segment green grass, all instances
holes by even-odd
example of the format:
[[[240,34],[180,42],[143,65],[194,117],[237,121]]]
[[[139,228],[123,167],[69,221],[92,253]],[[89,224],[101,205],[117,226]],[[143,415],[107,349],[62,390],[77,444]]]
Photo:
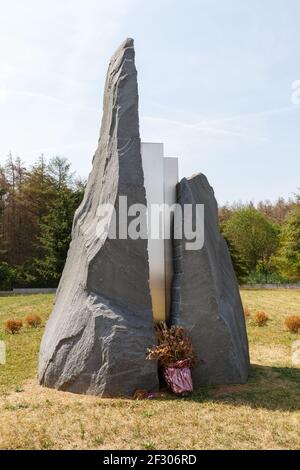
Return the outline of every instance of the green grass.
[[[300,291],[280,290],[243,290],[242,295],[244,305],[250,309],[251,317],[247,319],[247,324],[252,364],[248,384],[207,387],[203,387],[190,397],[182,399],[166,394],[155,400],[104,399],[61,392],[40,387],[36,379],[36,371],[39,345],[45,321],[51,310],[53,295],[42,295],[10,297],[0,297],[0,337],[7,345],[7,364],[0,367],[0,448],[9,449],[210,449],[300,449],[300,369],[291,367],[291,344],[296,339],[300,339],[300,334],[291,334],[284,328],[284,317],[291,315],[300,315]],[[23,318],[30,313],[37,313],[43,318],[43,325],[36,329],[23,328],[20,334],[10,335],[4,332],[3,323],[8,318]],[[258,327],[252,318],[257,310],[264,310],[270,318],[266,326]]]
[[[53,300],[53,294],[43,294],[39,295],[0,297],[0,340],[4,341],[6,345],[6,358],[7,362],[5,366],[0,366],[0,393],[7,393],[8,391],[20,388],[25,380],[35,376],[37,368],[38,354],[39,347],[44,328],[43,327],[51,311]],[[23,320],[27,315],[33,313],[38,314],[42,319],[42,325],[37,328],[28,328],[25,324],[19,333],[14,335],[6,333],[4,328],[4,324],[7,319],[14,318]]]

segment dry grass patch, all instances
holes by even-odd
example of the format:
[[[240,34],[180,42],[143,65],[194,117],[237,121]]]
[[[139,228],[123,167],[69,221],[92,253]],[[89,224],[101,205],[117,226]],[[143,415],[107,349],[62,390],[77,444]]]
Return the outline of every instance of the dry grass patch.
[[[244,314],[245,318],[249,318],[251,317],[251,313],[250,309],[246,306],[244,308]]]
[[[250,349],[250,358],[252,364],[262,365],[267,364],[270,366],[284,366],[288,367],[291,366],[290,347],[284,345],[272,344],[269,345],[257,343],[254,348],[253,345]]]
[[[163,399],[156,401],[113,400],[82,396],[41,388],[33,381],[27,384],[23,393],[13,394],[0,402],[0,426],[3,431],[0,440],[1,448],[40,449],[199,449],[215,448],[220,449],[282,448],[291,449],[299,446],[297,411],[289,407],[287,402],[280,401],[276,404],[266,400],[259,406],[258,388],[253,377],[247,386],[224,387],[210,391],[206,390],[189,399]]]
[[[35,376],[37,368],[39,347],[43,331],[43,327],[31,328],[22,328],[17,335],[8,335],[5,331],[4,325],[6,320],[13,318],[19,320],[23,320],[25,316],[32,315],[38,315],[42,320],[44,325],[51,311],[54,298],[52,294],[39,294],[41,295],[16,296],[0,297],[0,340],[4,341],[6,345],[6,350],[7,362],[5,366],[0,366],[0,394],[6,393],[21,386],[24,381]]]
[[[61,392],[40,387],[35,379],[24,382],[29,377],[35,377],[38,345],[43,328],[25,329],[18,335],[9,335],[9,363],[2,369],[7,379],[0,382],[5,391],[16,390],[0,397],[0,448],[5,449],[214,449],[300,449],[300,369],[293,369],[290,365],[290,347],[296,336],[286,330],[283,323],[284,318],[299,311],[300,291],[260,291],[242,291],[243,302],[254,312],[259,310],[269,312],[272,319],[266,328],[259,328],[251,319],[247,319],[252,366],[248,384],[202,388],[190,398],[178,399],[170,395],[154,400],[104,399]],[[31,296],[31,311],[39,314],[44,322],[51,308],[52,296]],[[6,303],[6,317],[16,316],[16,312],[23,316],[22,302],[29,303],[29,298],[10,298]],[[19,373],[22,367],[27,373]],[[21,385],[16,388],[16,382]]]
[[[272,290],[268,289],[264,290],[260,289],[246,289],[241,291],[243,303],[253,312],[258,311],[266,312],[270,315],[271,320],[268,324],[267,328],[260,328],[253,322],[247,320],[247,324],[249,340],[251,345],[261,344],[276,345],[280,344],[290,347],[293,340],[295,340],[295,335],[285,329],[284,320],[289,316],[299,314],[300,302],[300,290],[288,289],[276,289]]]

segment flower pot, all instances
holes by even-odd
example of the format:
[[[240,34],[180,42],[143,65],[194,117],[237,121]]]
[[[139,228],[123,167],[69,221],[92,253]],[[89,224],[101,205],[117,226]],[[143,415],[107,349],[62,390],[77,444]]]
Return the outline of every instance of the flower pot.
[[[164,369],[164,377],[166,382],[175,394],[183,396],[187,395],[193,391],[193,388],[191,372],[191,360],[182,360],[170,365]]]

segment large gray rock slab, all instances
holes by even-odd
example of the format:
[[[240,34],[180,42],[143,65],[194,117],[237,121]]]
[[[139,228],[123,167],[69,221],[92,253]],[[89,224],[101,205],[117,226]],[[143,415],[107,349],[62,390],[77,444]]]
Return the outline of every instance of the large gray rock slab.
[[[226,242],[220,234],[218,222],[218,209],[213,190],[203,174],[198,174],[188,179],[184,178],[177,186],[178,200],[182,207],[186,204],[204,204],[204,244],[202,248],[194,251],[186,249],[185,239],[179,240],[174,240],[174,265],[175,273],[173,281],[171,323],[181,325],[187,328],[191,335],[198,358],[198,362],[193,371],[193,380],[196,388],[201,385],[235,383],[242,383],[247,380],[249,368],[249,357],[247,336],[244,315],[237,282]]]
[[[105,85],[103,115],[98,148],[93,159],[93,165],[83,200],[74,218],[71,242],[66,263],[57,293],[54,308],[49,320],[41,343],[39,363],[39,382],[46,386],[78,393],[86,393],[104,396],[132,395],[137,388],[152,390],[158,386],[157,365],[145,359],[147,348],[155,344],[151,301],[149,287],[149,274],[147,240],[115,239],[102,239],[97,236],[97,211],[99,204],[112,203],[117,210],[119,196],[127,196],[128,206],[134,203],[146,204],[139,131],[137,77],[134,59],[135,55],[132,39],[127,39],[111,59]]]

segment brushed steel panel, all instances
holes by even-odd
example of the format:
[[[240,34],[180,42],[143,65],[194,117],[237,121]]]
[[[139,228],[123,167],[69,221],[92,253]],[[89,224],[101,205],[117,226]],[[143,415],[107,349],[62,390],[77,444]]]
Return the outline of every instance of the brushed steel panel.
[[[165,292],[165,281],[164,246],[163,233],[160,239],[153,239],[149,233],[151,229],[149,217],[148,218],[148,245],[149,267],[149,273],[150,277],[149,281],[152,301],[152,309],[155,322],[165,321],[166,317]],[[163,204],[164,200],[164,191],[163,144],[157,143],[142,143],[141,149],[144,174],[144,183],[146,191],[146,197],[148,212],[151,208],[151,204]]]
[[[158,218],[153,219],[148,217],[148,244],[149,266],[149,282],[151,294],[153,314],[155,322],[167,320],[170,311],[171,287],[173,272],[172,239],[165,239],[166,234],[169,232],[168,221],[163,210],[160,218],[159,235],[159,239],[154,239],[151,235],[151,222],[156,225],[157,230]],[[176,185],[178,181],[178,158],[164,158],[164,151],[163,144],[159,143],[142,143],[141,148],[144,177],[144,181],[148,211],[151,211],[151,205],[156,204],[162,205],[167,204],[171,206],[176,202]]]

